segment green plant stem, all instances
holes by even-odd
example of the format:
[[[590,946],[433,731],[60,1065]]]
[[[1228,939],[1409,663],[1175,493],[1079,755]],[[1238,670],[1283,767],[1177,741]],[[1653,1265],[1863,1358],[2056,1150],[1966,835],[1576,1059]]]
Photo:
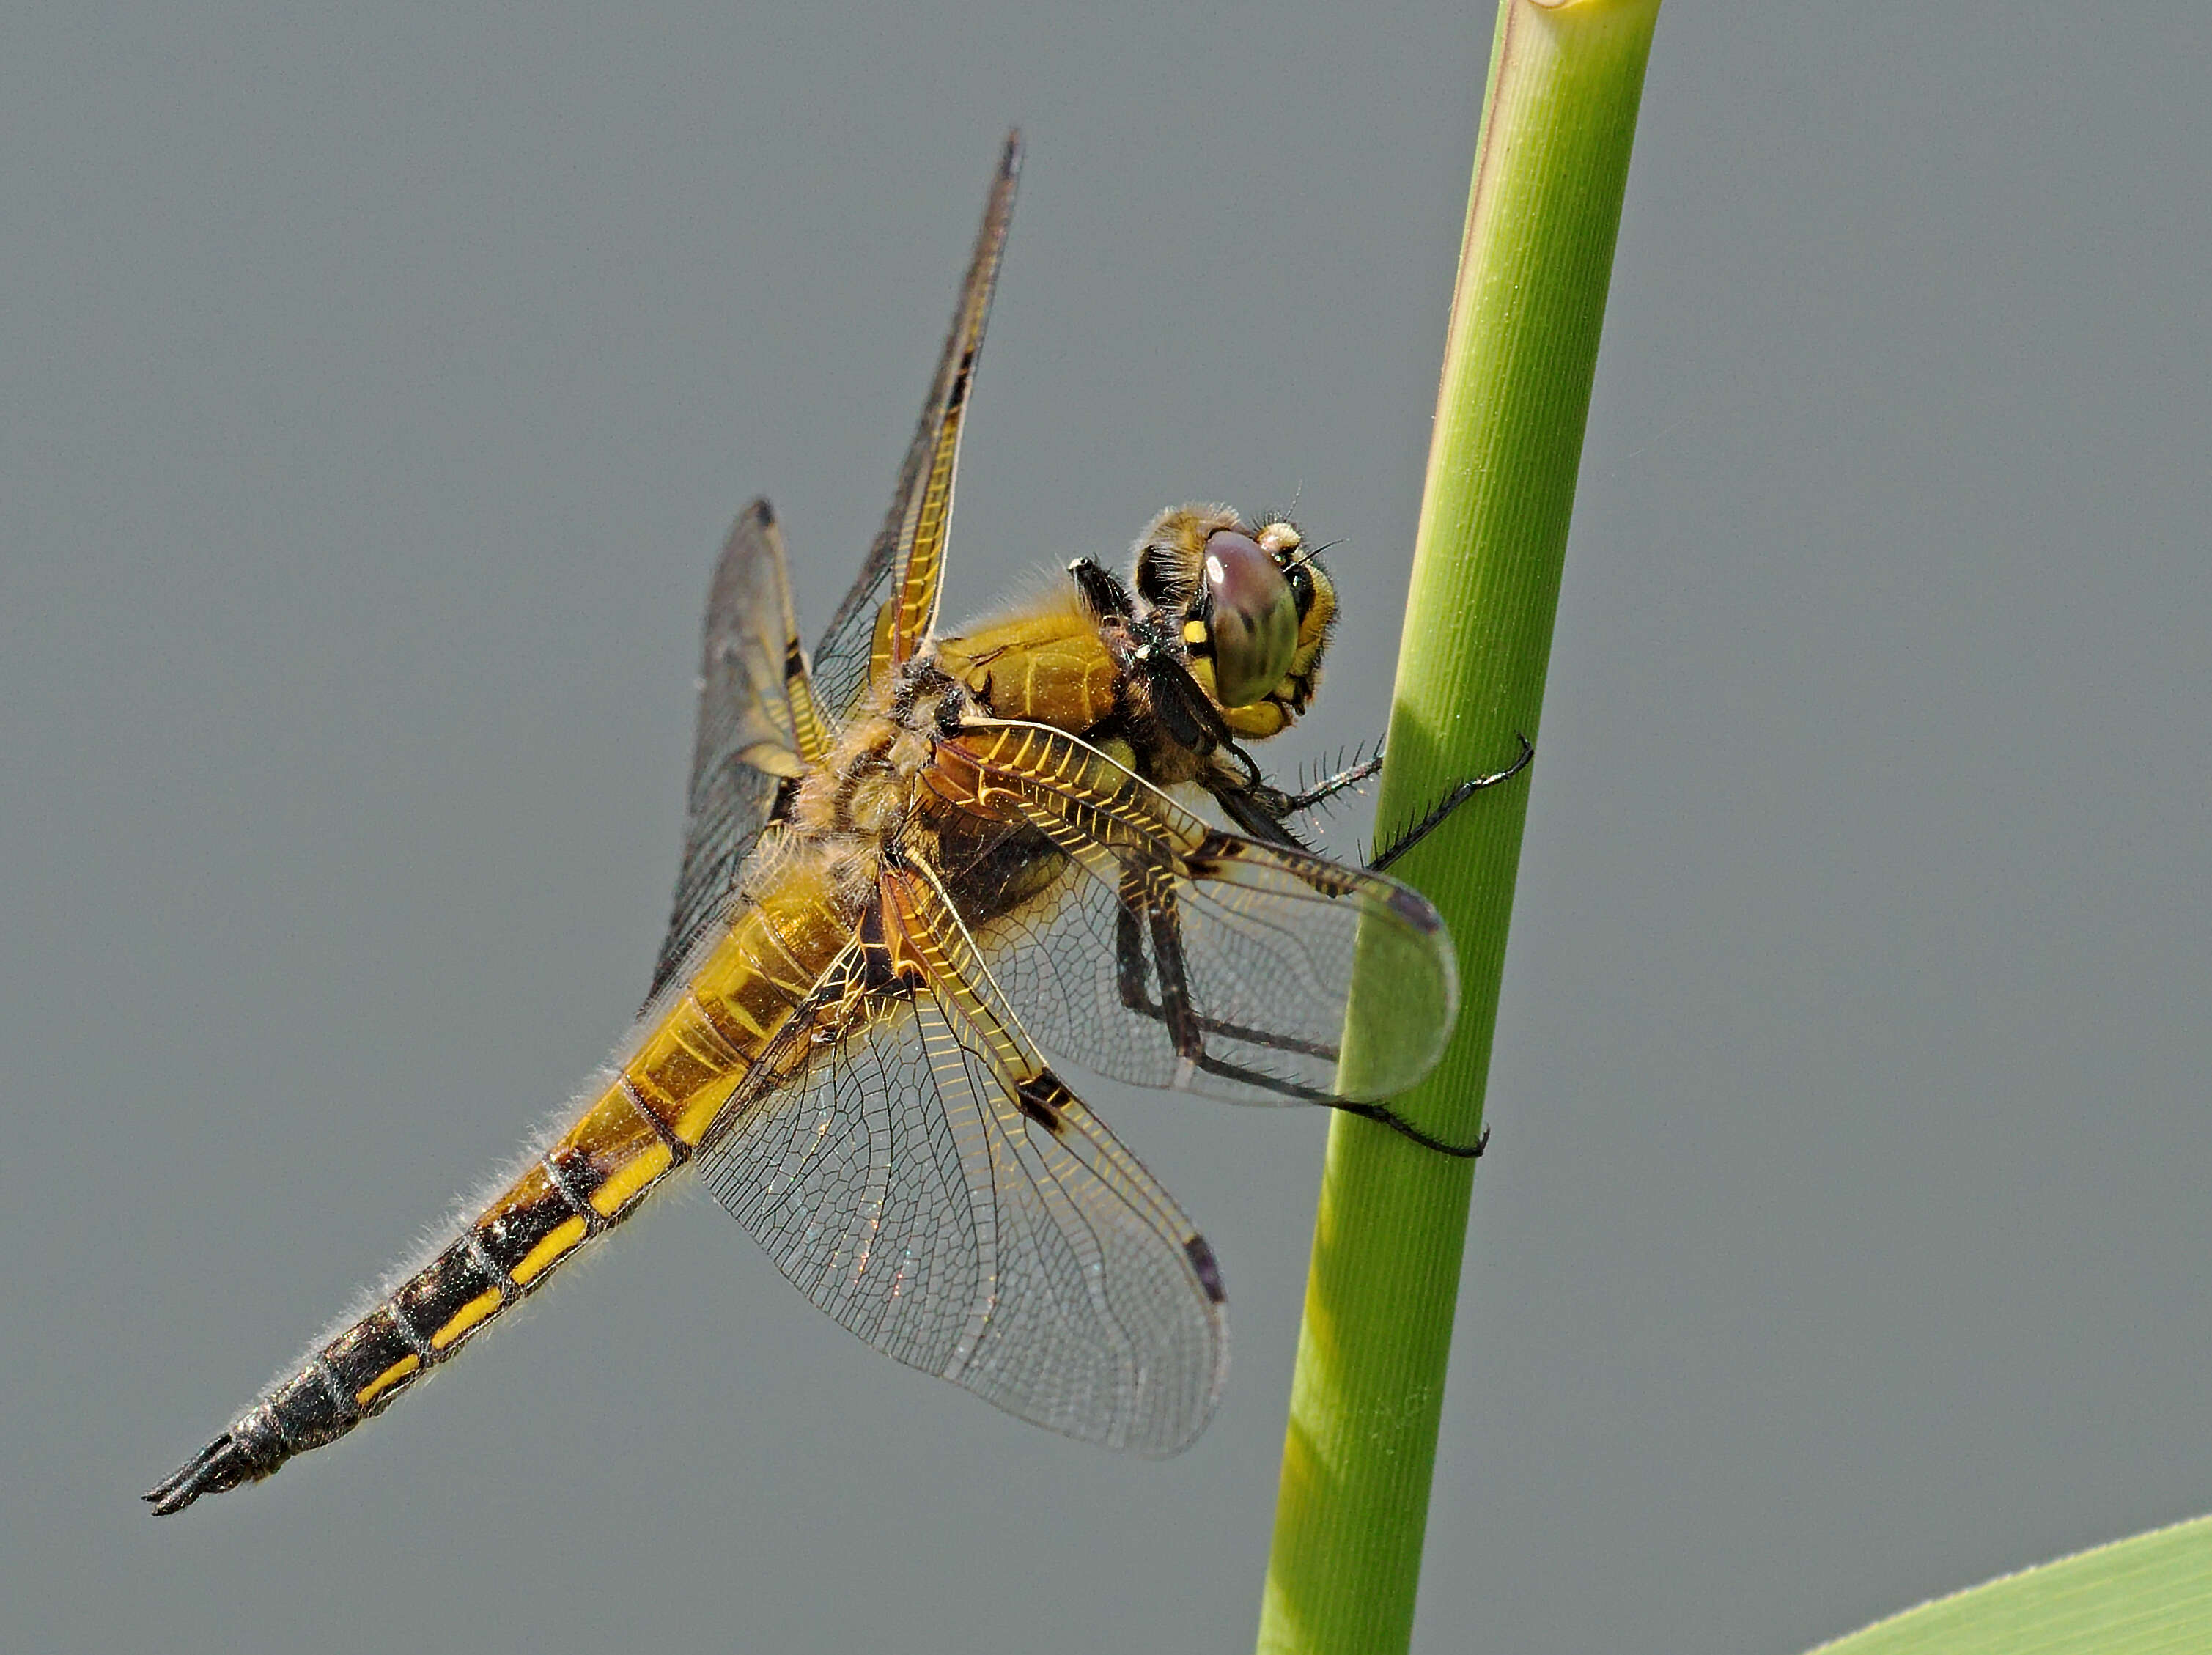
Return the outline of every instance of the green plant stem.
[[[1500,769],[1517,752],[1516,732],[1536,733],[1572,498],[1640,91],[1659,0],[1506,0],[1501,4],[1449,333],[1377,814],[1383,825],[1415,819],[1458,778]],[[1316,1655],[1406,1649],[1410,1639],[1473,1165],[1422,1148],[1382,1125],[1342,1115],[1334,1121],[1322,1183],[1259,1639],[1260,1650]],[[1520,780],[1478,796],[1394,868],[1436,902],[1456,940],[1463,1001],[1454,1038],[1434,1075],[1394,1106],[1437,1138],[1472,1143],[1479,1129],[1528,791]],[[1363,1040],[1387,1023],[1388,982],[1356,981],[1345,1061],[1350,1083]]]

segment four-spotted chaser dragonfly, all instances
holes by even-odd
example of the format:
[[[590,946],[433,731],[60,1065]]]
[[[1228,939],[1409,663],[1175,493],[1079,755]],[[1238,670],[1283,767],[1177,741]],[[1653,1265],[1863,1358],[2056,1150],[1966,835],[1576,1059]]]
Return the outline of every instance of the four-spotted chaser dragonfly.
[[[807,1297],[877,1348],[1059,1432],[1146,1454],[1174,1453],[1202,1428],[1224,1381],[1225,1294],[1212,1250],[1168,1194],[1047,1065],[1039,1046],[1108,1075],[1251,1103],[1324,1102],[1399,1123],[1378,1103],[1431,1068],[1455,1014],[1455,958],[1436,911],[1407,887],[1304,849],[1286,823],[1328,789],[1293,796],[1268,787],[1242,745],[1288,727],[1313,695],[1337,604],[1331,581],[1292,526],[1204,506],[1164,511],[1139,541],[1129,584],[1085,559],[1054,593],[947,636],[935,629],[959,441],[1015,190],[1018,137],[1008,139],[944,353],[882,532],[811,662],[798,642],[778,523],[763,501],[739,515],[711,586],[687,836],[672,918],[645,1007],[617,1067],[585,1094],[578,1117],[474,1217],[148,1497],[159,1514],[270,1473],[381,1411],[689,1163]],[[1387,983],[1406,1038],[1371,1068],[1370,1097],[1337,1097],[1334,1074],[1355,947]]]

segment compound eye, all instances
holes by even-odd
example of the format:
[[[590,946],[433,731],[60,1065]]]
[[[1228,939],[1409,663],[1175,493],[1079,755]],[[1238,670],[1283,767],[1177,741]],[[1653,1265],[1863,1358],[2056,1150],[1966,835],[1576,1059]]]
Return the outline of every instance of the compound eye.
[[[1243,707],[1256,703],[1278,688],[1288,671],[1297,643],[1299,619],[1297,601],[1276,560],[1249,535],[1224,529],[1208,537],[1203,563],[1203,593],[1210,603],[1210,628],[1217,696],[1225,708]]]

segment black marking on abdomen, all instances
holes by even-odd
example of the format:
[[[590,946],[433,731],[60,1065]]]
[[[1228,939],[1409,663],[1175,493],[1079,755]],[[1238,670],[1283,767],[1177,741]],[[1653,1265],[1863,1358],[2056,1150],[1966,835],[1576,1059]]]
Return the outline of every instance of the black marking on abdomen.
[[[348,1396],[355,1402],[362,1419],[374,1416],[421,1376],[422,1367],[389,1380],[364,1402],[361,1395],[409,1358],[419,1358],[415,1343],[401,1328],[390,1304],[382,1305],[325,1347],[323,1355]]]
[[[325,1445],[350,1430],[362,1415],[335,1373],[319,1354],[307,1368],[277,1389],[269,1403],[289,1456]]]
[[[678,1137],[671,1125],[649,1104],[630,1075],[623,1071],[617,1083],[635,1110],[649,1122],[672,1157],[668,1172],[684,1165],[693,1153],[693,1147]],[[702,1022],[708,1033],[726,1047],[727,1044],[710,1018],[704,1018],[702,1007]],[[648,1185],[638,1193],[641,1196],[653,1187]],[[694,1005],[699,1004],[695,992],[691,996]]]
[[[463,1240],[485,1278],[495,1283],[501,1291],[503,1306],[514,1303],[521,1297],[523,1289],[490,1254],[483,1232],[476,1222],[471,1222],[464,1231]]]
[[[486,1258],[507,1277],[540,1244],[576,1214],[575,1208],[548,1171],[544,1192],[536,1199],[507,1208],[480,1226],[476,1232]],[[516,1284],[520,1293],[528,1293],[546,1279],[548,1272],[541,1271],[528,1283]]]
[[[312,1375],[319,1381],[335,1415],[346,1421],[349,1426],[359,1418],[358,1411],[340,1379],[322,1353],[317,1351],[301,1377]]]
[[[458,1348],[523,1292],[498,1262],[496,1253],[520,1246],[517,1259],[571,1216],[567,1203],[550,1189],[542,1201],[510,1212],[506,1221],[465,1232],[362,1319],[332,1340],[186,1465],[146,1496],[158,1516],[180,1511],[200,1497],[270,1476],[290,1457],[328,1444],[384,1409],[392,1399]],[[495,1293],[499,1297],[440,1345],[437,1336],[470,1307]]]
[[[582,1219],[586,1224],[585,1241],[598,1236],[609,1224],[588,1198],[604,1179],[584,1152],[565,1145],[557,1146],[543,1158],[542,1163],[553,1186],[574,1215]]]
[[[427,1364],[442,1360],[491,1318],[487,1314],[441,1345],[436,1342],[438,1334],[465,1308],[489,1293],[498,1293],[503,1307],[512,1285],[484,1266],[467,1235],[451,1244],[394,1294],[392,1302],[397,1317],[420,1338],[419,1352]]]
[[[385,1300],[384,1308],[390,1312],[394,1327],[408,1344],[422,1366],[426,1368],[434,1363],[436,1357],[430,1343],[428,1331],[417,1324],[402,1303],[398,1294]],[[418,1275],[405,1285],[411,1288],[423,1279]]]

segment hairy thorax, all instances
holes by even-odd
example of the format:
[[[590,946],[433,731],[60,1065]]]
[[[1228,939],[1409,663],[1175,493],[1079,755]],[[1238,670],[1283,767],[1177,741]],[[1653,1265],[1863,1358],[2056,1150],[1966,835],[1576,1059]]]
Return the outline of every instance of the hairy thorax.
[[[801,782],[787,818],[794,845],[854,914],[869,901],[889,847],[901,841],[926,847],[930,861],[974,901],[978,879],[997,888],[1017,861],[1056,860],[1035,831],[1023,824],[980,819],[950,805],[924,782],[938,746],[970,717],[1040,722],[1091,738],[1122,762],[1151,770],[1121,733],[1127,718],[1127,680],[1109,630],[1072,594],[977,623],[959,635],[936,640],[902,668],[846,727],[823,765]]]

